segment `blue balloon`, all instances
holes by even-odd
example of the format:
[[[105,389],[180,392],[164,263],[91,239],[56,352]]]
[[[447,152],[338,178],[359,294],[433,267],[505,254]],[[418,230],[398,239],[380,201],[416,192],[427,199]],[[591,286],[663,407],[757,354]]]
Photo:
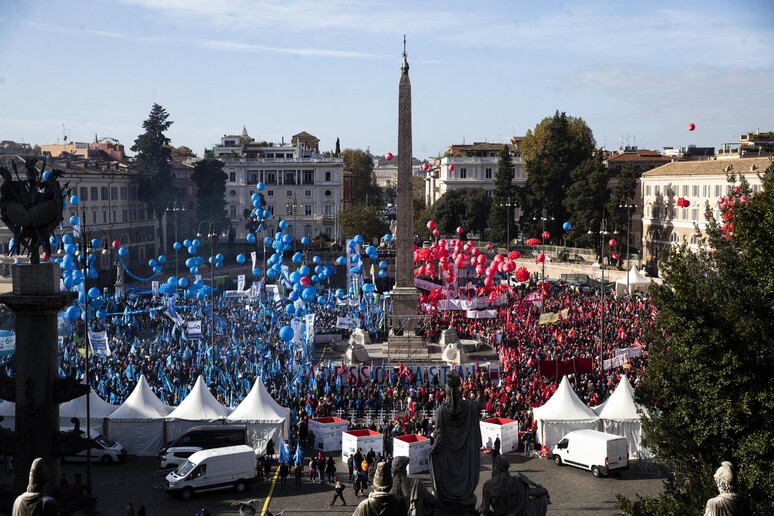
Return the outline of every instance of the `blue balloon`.
[[[270,237],[265,237],[264,240],[264,245],[267,246],[271,246],[272,244],[272,238]]]
[[[237,254],[236,260],[238,264],[243,264],[245,261],[245,257],[243,254],[239,254],[238,256]]]
[[[79,224],[80,222],[80,218],[77,216],[72,216],[70,219],[70,224],[74,226],[80,225]]]
[[[188,247],[188,250],[189,254],[194,254],[197,252],[197,248],[194,246],[192,245]]]
[[[323,268],[321,266],[317,265],[314,269],[314,272],[317,274],[321,274],[323,272]]]
[[[259,277],[261,274],[261,269],[256,267],[256,268],[253,269],[253,272],[254,276]]]
[[[66,315],[68,319],[72,322],[73,322],[79,319],[81,315],[81,311],[79,307],[75,306],[70,306],[66,311]]]
[[[256,187],[258,191],[263,191],[265,187],[264,183],[260,182],[258,183],[257,183]]]
[[[321,260],[319,256],[314,256],[312,260],[314,264],[320,264],[321,262]]]
[[[356,235],[353,240],[356,243],[354,244],[358,244],[358,245],[363,243],[363,237],[360,235]]]
[[[295,310],[295,316],[300,318],[304,316],[305,312],[304,308],[302,307],[297,307]]]
[[[337,259],[337,263],[339,266],[343,266],[346,265],[346,258],[343,256],[342,256]]]
[[[63,234],[62,240],[64,244],[71,244],[73,241],[73,239],[71,235],[69,234],[65,234],[64,236]]]
[[[101,243],[99,239],[92,239],[91,242],[91,248],[97,250],[101,248]]]
[[[348,245],[349,248],[353,248],[357,245],[355,241],[354,240],[350,240],[347,245]]]
[[[338,298],[343,298],[345,295],[345,291],[342,289],[340,288],[335,291],[335,296]]]
[[[193,275],[199,274],[198,273],[198,267],[191,267],[189,270],[189,272]]]
[[[294,302],[300,298],[299,293],[295,291],[290,291],[288,295],[288,299],[292,302]]]
[[[51,245],[53,246],[57,246],[59,243],[59,237],[55,235],[52,235],[49,239]]]
[[[179,242],[174,242],[173,246],[174,250],[179,251],[182,247],[181,243]]]
[[[299,283],[295,283],[294,285],[293,283],[292,290],[295,292],[300,295],[302,291],[305,288]]]
[[[392,235],[390,234],[385,234],[384,237],[383,236],[385,242],[387,243],[391,242],[392,238]]]
[[[383,260],[378,263],[380,269],[385,269],[387,266],[387,262]]]
[[[289,278],[291,282],[291,283],[295,284],[299,282],[301,278],[302,275],[297,271],[293,271],[295,272],[290,273]]]
[[[42,177],[44,181],[47,180],[51,172],[51,171],[47,171],[49,170],[43,172]]]
[[[386,278],[387,274],[385,270],[380,270],[378,274],[378,277],[381,278]]]
[[[292,262],[296,264],[302,263],[301,262],[303,257],[301,252],[296,252],[292,257]]]
[[[378,251],[376,249],[374,246],[368,246],[366,249],[366,253],[369,257],[370,256]]]
[[[309,243],[309,238],[305,236],[306,237],[302,237],[301,242],[302,245],[308,245]]]
[[[360,274],[361,272],[361,268],[360,266],[356,266],[351,269],[351,272],[355,274]]]
[[[566,230],[570,230],[571,226],[570,222],[565,222],[563,225],[563,229]]]
[[[167,281],[166,283],[172,285],[176,285],[177,283],[177,278],[174,276],[170,276]]]
[[[288,222],[285,220],[283,220],[279,222],[279,228],[284,231],[285,230],[286,230],[288,226]]]
[[[180,278],[177,283],[180,288],[185,288],[188,286],[188,282],[187,278]]]
[[[248,233],[247,237],[246,238],[247,242],[251,244],[254,243],[255,243],[256,239],[255,235],[252,233]]]
[[[282,238],[282,243],[286,244],[290,244],[291,243],[293,239],[291,235],[287,234],[284,234]]]
[[[185,247],[189,247],[193,244],[192,243],[190,239],[185,239],[183,242],[183,246]]]
[[[72,195],[70,198],[70,202],[73,206],[77,206],[79,204],[80,200],[78,196],[76,195]]]
[[[304,265],[302,265],[299,269],[300,274],[303,276],[307,276],[310,274],[310,270],[308,266]]]
[[[302,295],[302,299],[305,301],[313,301],[315,298],[316,294],[316,290],[313,286],[308,286],[303,290]]]
[[[372,283],[365,283],[364,285],[363,283],[362,289],[364,293],[369,294],[373,292],[375,287],[374,286]]]
[[[268,278],[272,278],[276,277],[277,273],[276,270],[272,269],[268,269],[266,273],[266,274]]]
[[[294,335],[294,332],[291,326],[283,326],[280,330],[279,335],[282,340],[286,342],[287,342],[293,339]]]
[[[319,296],[318,295],[317,302],[319,304],[325,304],[326,300],[325,296],[321,296],[323,295]]]
[[[128,253],[128,249],[124,247],[120,247],[122,248],[119,248],[118,253],[121,257],[126,257]]]
[[[271,211],[269,210],[264,210],[263,213],[263,218],[268,219],[271,215]]]
[[[150,259],[148,263],[149,267],[154,268],[156,267],[157,263],[155,259]]]
[[[160,255],[158,259],[158,263],[160,264],[164,264],[166,261],[166,257],[164,255]]]
[[[88,295],[90,299],[94,299],[99,298],[101,294],[100,290],[96,287],[92,287],[88,292]]]
[[[105,319],[107,313],[105,309],[100,309],[96,311],[96,317],[101,320]]]

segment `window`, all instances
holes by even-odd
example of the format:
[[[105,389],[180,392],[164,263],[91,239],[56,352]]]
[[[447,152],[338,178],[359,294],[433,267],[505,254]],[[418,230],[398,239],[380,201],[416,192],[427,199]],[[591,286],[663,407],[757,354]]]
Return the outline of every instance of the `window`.
[[[229,181],[231,182],[235,182],[236,180],[236,176],[235,172],[230,172],[229,175]]]
[[[111,187],[111,200],[118,200],[118,188],[116,187]]]
[[[693,197],[697,197],[699,193],[699,186],[697,185],[692,185],[692,195]]]
[[[124,209],[122,211],[122,222],[128,222],[128,210]]]
[[[291,197],[293,197],[293,191],[291,190],[286,190],[286,196],[290,198]]]
[[[304,192],[305,197],[311,197],[312,195],[312,191],[310,190],[305,190],[305,194]]]
[[[728,184],[727,186],[726,184],[726,194],[728,195],[732,193],[732,185]]]
[[[688,195],[688,185],[683,185],[682,188],[682,194],[684,197]]]
[[[682,214],[681,218],[684,220],[687,220],[688,214],[688,209],[686,208],[682,208]]]
[[[663,193],[665,197],[668,197],[670,194],[670,190],[669,185],[664,185],[663,189]]]
[[[331,216],[332,214],[332,205],[330,204],[325,204],[324,209],[324,215],[327,216]]]
[[[129,199],[132,200],[136,200],[137,196],[137,191],[136,187],[130,186],[129,189]]]
[[[230,218],[235,219],[236,217],[236,206],[231,204],[229,208]]]
[[[297,182],[295,181],[296,177],[295,171],[290,171],[292,172],[285,172],[284,179],[284,184],[287,185],[293,185]]]
[[[112,210],[112,222],[115,223],[117,222],[117,212],[114,208],[114,210]]]
[[[271,185],[277,184],[276,183],[276,172],[274,171],[267,171],[266,174],[266,179],[265,183]]]
[[[314,184],[314,172],[310,170],[307,170],[303,171],[303,184],[306,185],[310,185]]]
[[[235,197],[237,193],[236,190],[232,190],[234,189],[230,190],[230,196]]]
[[[646,185],[645,190],[646,197],[651,195],[651,189],[650,185]]]
[[[101,200],[108,200],[109,192],[109,191],[108,187],[101,187]]]
[[[325,173],[325,181],[331,181],[331,172],[327,171]]]
[[[325,231],[326,236],[330,238],[332,234],[331,228],[326,226]]]
[[[485,178],[487,179],[491,179],[492,177],[492,169],[490,168],[486,168],[485,171]]]
[[[466,179],[467,175],[467,171],[466,168],[460,168],[460,176],[459,174],[460,179]]]
[[[81,187],[80,190],[80,200],[83,201],[87,201],[88,199],[88,187]]]
[[[192,195],[193,193],[193,185],[188,185],[187,190],[188,191],[188,195]]]
[[[312,226],[310,225],[306,225],[304,229],[304,234],[306,237],[311,239],[312,237]]]
[[[720,197],[721,195],[721,185],[715,185],[715,194],[714,192],[715,197]]]
[[[659,209],[658,205],[653,205],[652,208],[651,214],[653,218],[658,218],[659,216]]]
[[[330,197],[332,194],[333,193],[329,190],[325,190],[324,194],[326,195],[324,196]]]
[[[751,188],[753,194],[758,193],[759,189],[760,189],[760,185],[758,184],[753,184]]]
[[[677,219],[678,211],[677,213],[677,208],[676,206],[672,206],[672,214],[671,218],[673,219]]]
[[[92,224],[97,224],[98,217],[97,216],[97,210],[93,210],[92,213]]]
[[[102,215],[103,215],[102,220],[103,218],[103,223],[108,223],[108,214],[106,210],[103,210]]]
[[[703,185],[702,190],[703,197],[709,197],[709,192],[710,190],[709,185]]]
[[[655,196],[659,196],[660,194],[660,185],[654,185],[654,194]]]
[[[123,200],[127,200],[128,198],[128,188],[126,187],[121,187],[120,190],[120,199]]]
[[[97,187],[92,187],[90,188],[91,192],[91,199],[95,201],[96,201],[99,199],[98,194],[99,192]]]
[[[255,184],[258,182],[258,174],[252,171],[248,173],[248,183]]]
[[[271,216],[274,216],[275,212],[275,210],[274,205],[268,205],[268,209],[271,214]]]
[[[127,233],[122,233],[120,237],[119,236],[119,241],[122,246],[128,246],[130,242],[129,237]]]
[[[268,190],[266,191],[267,193],[267,197],[273,197],[274,195],[274,191],[272,190]]]
[[[691,217],[693,221],[697,221],[698,219],[698,209],[697,207],[693,207],[692,210]]]
[[[144,208],[140,208],[139,211],[139,219],[140,221],[144,221],[146,217],[145,215],[146,213]]]
[[[130,222],[135,222],[137,219],[137,211],[135,208],[131,208],[133,209],[130,209]]]
[[[312,207],[310,204],[306,204],[305,206],[304,204],[304,212],[305,216],[311,216],[312,214]]]

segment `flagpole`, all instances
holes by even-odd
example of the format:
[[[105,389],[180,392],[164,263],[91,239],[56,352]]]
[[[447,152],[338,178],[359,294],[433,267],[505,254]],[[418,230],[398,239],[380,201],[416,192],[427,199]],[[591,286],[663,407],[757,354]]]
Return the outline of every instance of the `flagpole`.
[[[81,245],[81,266],[83,278],[84,310],[83,309],[84,323],[84,328],[83,332],[85,351],[85,361],[84,376],[87,387],[86,402],[86,435],[87,439],[91,440],[90,429],[90,398],[91,388],[89,380],[89,351],[90,343],[88,340],[89,317],[88,312],[88,304],[87,281],[88,273],[87,244],[85,223],[86,219],[86,211],[82,205],[82,214],[80,227]],[[91,445],[86,449],[86,483],[87,493],[90,497],[92,493],[91,466]]]

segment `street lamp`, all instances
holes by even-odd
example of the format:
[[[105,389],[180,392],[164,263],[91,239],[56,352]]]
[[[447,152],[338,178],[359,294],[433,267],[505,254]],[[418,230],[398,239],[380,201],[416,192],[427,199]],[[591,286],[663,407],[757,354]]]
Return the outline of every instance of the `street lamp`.
[[[206,235],[202,232],[203,225],[206,229],[206,234],[210,241],[210,262],[211,290],[212,288],[211,299],[210,327],[211,347],[211,359],[213,370],[215,366],[215,335],[214,312],[214,306],[215,288],[214,281],[215,257],[214,248],[216,237],[221,236],[228,237],[228,224],[222,221],[216,221],[212,212],[209,220],[200,221],[197,233],[197,237],[201,238]],[[220,230],[217,229],[220,225]]]
[[[541,237],[543,244],[543,254],[545,258],[545,240],[542,235],[545,233],[545,224],[547,220],[555,221],[555,217],[553,215],[549,216],[547,213],[547,209],[543,206],[541,213],[541,218],[540,216],[541,224]],[[542,263],[542,282],[545,282],[545,259],[544,259]],[[538,221],[536,214],[533,214],[533,221]]]
[[[181,201],[174,200],[172,201],[168,201],[167,206],[165,211],[173,214],[174,220],[175,242],[178,243],[178,214],[184,210],[183,206]],[[175,277],[178,277],[178,249],[175,249]]]
[[[599,225],[598,231],[600,239],[600,255],[599,264],[601,271],[600,294],[600,343],[599,354],[600,372],[603,372],[603,353],[604,331],[604,319],[605,299],[606,301],[604,274],[605,270],[604,257],[604,248],[606,236],[610,234],[608,231],[608,223],[606,218],[604,218],[604,209],[602,219],[591,219],[588,232],[589,236],[594,234],[592,227],[596,221]],[[618,234],[617,228],[613,234]]]
[[[630,283],[630,273],[629,275],[630,267],[630,255],[629,251],[630,241],[631,217],[631,210],[635,209],[637,206],[633,203],[631,198],[627,196],[625,199],[623,199],[619,205],[619,209],[620,208],[626,209],[627,215],[627,239],[626,248],[627,270],[626,274],[627,282],[627,293],[631,296]]]
[[[297,211],[297,208],[302,206],[301,204],[297,204],[295,200],[286,204],[286,215],[289,215],[293,217],[293,226],[292,224],[293,232],[292,236],[293,238],[293,246],[294,254],[296,251],[296,243],[297,221],[295,216]]]
[[[510,227],[513,217],[512,208],[518,206],[518,203],[514,202],[509,198],[504,202],[499,204],[499,207],[503,207],[507,209],[506,226],[506,258],[509,254],[510,234]]]

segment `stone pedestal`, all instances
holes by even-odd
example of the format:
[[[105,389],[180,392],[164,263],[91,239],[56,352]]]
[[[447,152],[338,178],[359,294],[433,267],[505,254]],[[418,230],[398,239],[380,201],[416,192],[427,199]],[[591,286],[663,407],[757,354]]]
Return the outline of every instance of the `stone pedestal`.
[[[57,313],[75,298],[76,293],[59,291],[59,267],[54,263],[14,264],[12,269],[13,293],[0,295],[0,302],[15,312],[16,319],[15,390],[16,416],[14,470],[14,492],[19,493],[26,491],[30,466],[35,458],[42,457],[48,466],[52,475],[49,487],[50,494],[59,486],[60,472],[59,458],[55,453],[55,443],[59,430],[59,407],[56,398],[56,382],[58,377],[57,336]]]
[[[390,329],[387,342],[383,344],[383,352],[387,354],[390,360],[420,359],[425,361],[428,357],[428,350],[420,335],[416,335],[417,324],[417,306],[419,294],[415,287],[396,287],[391,292],[392,304],[392,316],[390,320]]]
[[[448,328],[442,332],[439,342],[439,344],[442,350],[442,360],[450,364],[462,364],[468,362],[468,357],[467,353],[462,346],[459,338],[456,332],[453,328]]]
[[[359,363],[370,363],[370,356],[364,345],[372,343],[371,342],[369,334],[360,328],[356,328],[350,337],[348,347],[346,351],[346,356],[347,362],[352,364]]]

